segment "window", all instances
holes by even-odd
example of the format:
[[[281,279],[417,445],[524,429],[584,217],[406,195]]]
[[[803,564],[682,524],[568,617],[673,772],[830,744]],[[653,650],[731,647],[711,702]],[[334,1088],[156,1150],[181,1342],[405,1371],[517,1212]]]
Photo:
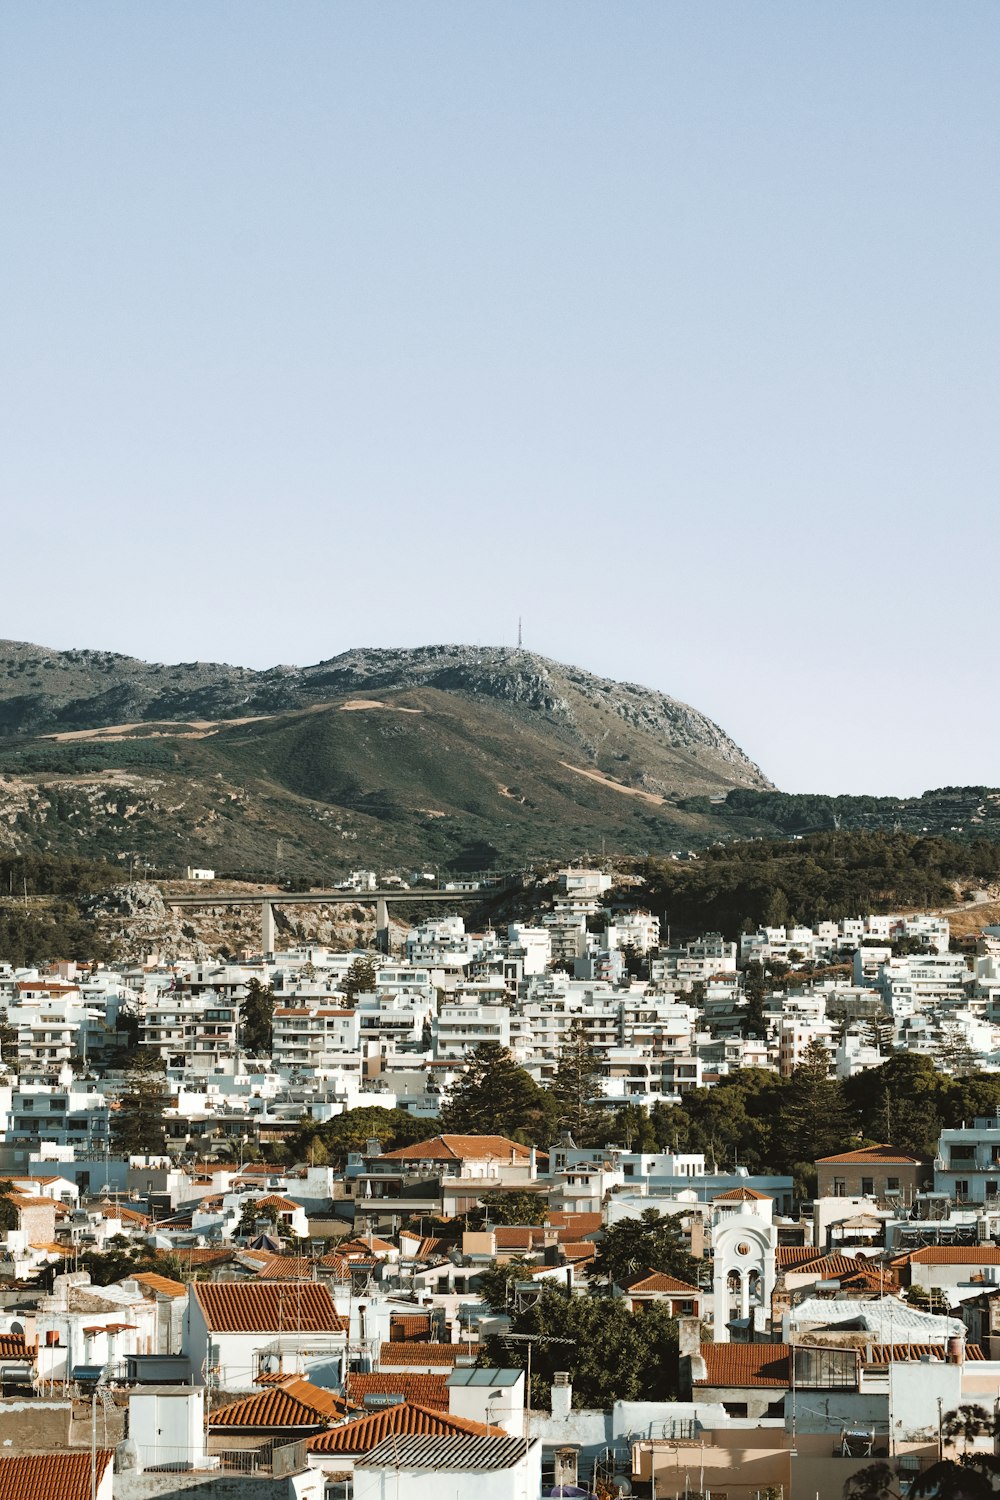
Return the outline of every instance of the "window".
[[[890,1192],[899,1191],[900,1183],[900,1179],[897,1177],[890,1177],[892,1176],[886,1178],[886,1190]]]
[[[834,1178],[832,1186],[832,1195],[836,1197],[846,1197],[846,1183],[845,1179],[839,1178]]]
[[[874,1181],[873,1177],[861,1177],[861,1192],[862,1196],[872,1196],[874,1193]]]
[[[955,1193],[957,1197],[967,1197],[969,1193],[969,1185],[968,1180],[956,1180],[955,1185]]]

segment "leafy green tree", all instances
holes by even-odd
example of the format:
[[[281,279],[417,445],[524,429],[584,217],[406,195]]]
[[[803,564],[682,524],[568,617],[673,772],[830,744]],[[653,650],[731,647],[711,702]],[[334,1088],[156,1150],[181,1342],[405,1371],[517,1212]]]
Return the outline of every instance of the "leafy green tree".
[[[646,1271],[667,1273],[689,1284],[697,1284],[698,1262],[689,1252],[680,1229],[680,1217],[661,1215],[656,1209],[647,1209],[637,1218],[627,1218],[607,1227],[599,1244],[594,1266],[595,1273],[608,1279],[610,1283],[621,1287],[636,1276]]]
[[[469,1227],[480,1227],[486,1224],[495,1225],[535,1226],[543,1224],[548,1212],[547,1196],[525,1192],[508,1191],[504,1192],[491,1192],[483,1198],[483,1206],[467,1216]]]
[[[317,1143],[324,1149],[330,1162],[342,1165],[350,1152],[363,1152],[371,1140],[377,1141],[384,1152],[427,1138],[428,1122],[399,1109],[390,1109],[374,1106],[353,1109],[320,1124],[307,1117],[289,1143],[290,1156],[296,1160],[308,1160]]]
[[[554,1132],[554,1099],[517,1064],[509,1050],[497,1043],[483,1042],[471,1053],[463,1075],[452,1090],[440,1114],[441,1130],[446,1133],[475,1135],[498,1134],[542,1145],[548,1145]]]
[[[110,1132],[112,1148],[119,1156],[161,1154],[165,1149],[166,1136],[164,1114],[167,1102],[167,1090],[163,1078],[154,1071],[135,1070],[130,1074],[126,1088],[119,1097],[118,1108],[111,1113]]]
[[[243,1204],[236,1230],[237,1238],[251,1238],[260,1232],[259,1226],[262,1221],[269,1227],[266,1232],[275,1231],[281,1240],[288,1241],[295,1238],[290,1228],[281,1218],[277,1207],[257,1199],[249,1199]]]
[[[499,1314],[512,1311],[514,1306],[514,1283],[528,1279],[528,1268],[532,1264],[522,1257],[517,1257],[505,1262],[495,1261],[476,1275],[475,1288],[493,1311]]]
[[[540,1408],[548,1403],[553,1373],[563,1369],[571,1374],[574,1406],[588,1409],[608,1409],[618,1400],[664,1401],[675,1397],[678,1386],[677,1325],[663,1305],[653,1304],[639,1313],[632,1313],[622,1298],[580,1296],[554,1289],[544,1291],[530,1307],[513,1315],[511,1332],[535,1336],[532,1348],[532,1404]],[[504,1342],[503,1334],[488,1338],[484,1355],[491,1365],[527,1368],[527,1346],[522,1342]],[[556,1343],[554,1339],[571,1340],[567,1343]]]
[[[245,996],[241,1004],[240,1015],[243,1047],[248,1052],[271,1055],[273,1041],[273,1019],[275,1000],[273,987],[264,985],[255,977],[248,982]]]
[[[341,988],[349,1005],[359,994],[375,992],[378,973],[378,965],[375,959],[368,955],[362,955],[353,960],[346,973]]]
[[[749,962],[744,971],[744,991],[746,1003],[742,1019],[742,1032],[745,1037],[765,1038],[766,1026],[764,1014],[764,1003],[767,993],[767,984],[762,964],[756,959]]]
[[[19,1211],[14,1199],[15,1188],[12,1181],[8,1179],[0,1180],[0,1233],[5,1233],[10,1230],[17,1228],[19,1220]]]
[[[549,1088],[558,1112],[556,1117],[559,1129],[570,1131],[577,1146],[591,1145],[600,1134],[602,1110],[595,1102],[602,1094],[600,1068],[596,1054],[589,1043],[584,1025],[578,1017],[572,1021],[561,1050],[557,1069]]]

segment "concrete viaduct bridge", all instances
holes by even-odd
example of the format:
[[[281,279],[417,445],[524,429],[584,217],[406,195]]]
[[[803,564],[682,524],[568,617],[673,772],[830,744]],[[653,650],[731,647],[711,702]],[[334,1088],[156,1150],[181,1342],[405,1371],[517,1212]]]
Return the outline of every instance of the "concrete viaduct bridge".
[[[261,936],[262,952],[269,957],[275,952],[275,930],[274,907],[280,905],[327,905],[376,906],[376,946],[380,952],[389,953],[389,933],[388,910],[390,904],[438,903],[465,904],[482,900],[484,896],[514,888],[522,879],[519,872],[498,877],[493,875],[473,886],[471,881],[460,888],[430,887],[402,890],[396,887],[371,891],[348,891],[336,889],[326,891],[250,893],[221,891],[211,894],[164,895],[165,904],[169,907],[230,909],[244,907],[259,907],[261,912]]]

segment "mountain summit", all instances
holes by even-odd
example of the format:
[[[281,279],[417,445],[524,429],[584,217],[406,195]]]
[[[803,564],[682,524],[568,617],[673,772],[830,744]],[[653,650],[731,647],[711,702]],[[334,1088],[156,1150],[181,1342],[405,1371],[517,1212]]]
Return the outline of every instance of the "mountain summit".
[[[153,848],[159,862],[206,863],[224,868],[268,869],[277,837],[295,856],[295,869],[308,873],[337,862],[431,860],[443,865],[570,855],[603,840],[621,851],[706,841],[714,833],[714,820],[681,805],[687,798],[722,797],[731,789],[767,790],[769,780],[720,727],[694,708],[646,687],[616,682],[520,649],[443,645],[404,649],[359,648],[307,667],[278,666],[262,671],[213,663],[150,664],[127,656],[83,650],[57,651],[11,641],[0,643],[0,798],[17,805],[7,824],[31,845],[88,851]],[[112,796],[111,773],[121,773],[121,789]]]

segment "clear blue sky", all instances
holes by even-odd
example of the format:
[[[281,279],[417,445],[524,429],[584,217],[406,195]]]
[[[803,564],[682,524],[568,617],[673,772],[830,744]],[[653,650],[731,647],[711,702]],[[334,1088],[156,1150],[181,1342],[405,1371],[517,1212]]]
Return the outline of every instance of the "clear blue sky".
[[[221,659],[257,666],[322,659],[356,644],[511,643],[522,614],[527,645],[562,660],[666,690],[713,715],[785,789],[906,793],[945,783],[1000,781],[1000,707],[993,656],[998,456],[1000,7],[990,3],[558,3],[295,3],[44,3],[10,0],[0,8],[0,465],[3,635],[58,647],[88,645],[164,660]]]

